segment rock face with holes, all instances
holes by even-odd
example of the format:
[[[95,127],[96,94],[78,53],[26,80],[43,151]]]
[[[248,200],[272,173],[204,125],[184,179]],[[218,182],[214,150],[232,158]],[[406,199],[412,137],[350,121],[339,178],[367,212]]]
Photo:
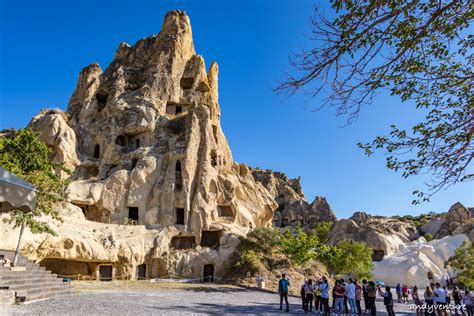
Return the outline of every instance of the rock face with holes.
[[[278,207],[274,214],[273,221],[274,227],[295,227],[299,225],[306,229],[312,229],[317,222],[326,221],[335,221],[336,217],[328,203],[324,197],[316,197],[312,203],[308,203],[301,187],[300,178],[294,179],[289,179],[284,173],[258,169],[255,168],[251,171],[255,180],[263,184],[273,197],[278,204]]]
[[[225,262],[239,243],[237,236],[242,235],[254,227],[271,227],[274,209],[278,208],[272,196],[262,184],[254,180],[251,170],[245,165],[234,162],[226,139],[220,125],[220,108],[218,98],[218,66],[214,61],[207,70],[203,57],[196,54],[193,43],[190,20],[182,10],[167,13],[160,33],[140,40],[134,45],[120,44],[110,65],[104,70],[97,64],[90,65],[80,72],[76,88],[71,97],[65,113],[59,110],[43,111],[31,121],[30,127],[39,132],[42,140],[53,149],[53,160],[65,163],[73,172],[67,191],[67,202],[59,207],[66,219],[64,224],[55,226],[59,236],[28,235],[24,242],[24,252],[39,260],[71,260],[69,267],[82,266],[81,271],[91,274],[102,264],[112,264],[118,276],[133,277],[138,266],[146,265],[146,278],[172,274],[188,277],[201,277],[205,265],[208,273],[219,275],[223,271]],[[15,238],[2,239],[0,247],[13,248]],[[65,272],[74,274],[73,268]],[[62,266],[56,262],[50,266]]]

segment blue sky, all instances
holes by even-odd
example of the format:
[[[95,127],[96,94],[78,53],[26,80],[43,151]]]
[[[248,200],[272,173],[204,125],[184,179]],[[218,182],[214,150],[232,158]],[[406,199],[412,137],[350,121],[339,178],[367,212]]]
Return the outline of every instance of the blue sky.
[[[165,12],[176,9],[186,10],[191,19],[197,53],[203,55],[208,66],[215,59],[220,69],[219,88],[223,130],[228,138],[235,160],[257,167],[282,171],[293,177],[301,176],[304,190],[310,202],[316,195],[325,196],[339,217],[348,217],[356,210],[382,215],[417,214],[428,211],[445,211],[458,200],[467,206],[474,206],[473,183],[460,184],[439,193],[428,203],[416,206],[411,205],[411,192],[430,180],[429,175],[406,179],[385,168],[385,158],[382,153],[368,158],[356,147],[357,142],[370,141],[373,137],[387,132],[392,122],[407,128],[421,117],[408,102],[403,104],[396,98],[382,95],[370,106],[365,108],[356,122],[344,128],[344,119],[334,117],[333,109],[311,110],[321,101],[300,95],[289,98],[278,96],[271,89],[289,68],[288,61],[289,52],[310,44],[304,34],[309,32],[309,18],[315,1],[85,1],[0,1],[0,129],[11,127],[22,128],[42,108],[65,108],[75,85],[80,69],[96,61],[104,68],[109,64],[119,43],[123,41],[133,44],[139,39],[159,32]],[[327,3],[320,0],[320,5],[327,10]]]

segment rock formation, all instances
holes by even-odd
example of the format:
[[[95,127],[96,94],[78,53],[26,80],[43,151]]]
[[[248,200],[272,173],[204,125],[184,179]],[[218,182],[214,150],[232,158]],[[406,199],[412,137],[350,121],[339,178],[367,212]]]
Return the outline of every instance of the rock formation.
[[[344,239],[366,242],[373,250],[373,257],[374,261],[380,261],[384,256],[393,254],[400,246],[405,244],[418,237],[416,228],[413,225],[389,218],[378,216],[372,216],[362,212],[355,212],[351,218],[347,219],[341,219],[335,222],[329,233],[330,242],[334,244]]]
[[[58,110],[43,111],[33,118],[29,126],[39,132],[41,140],[53,149],[52,160],[64,163],[73,172],[66,196],[67,202],[60,206],[65,221],[63,225],[55,224],[58,236],[26,235],[23,251],[51,268],[57,269],[64,260],[68,260],[68,274],[98,274],[100,264],[112,265],[116,276],[133,277],[138,273],[148,277],[154,277],[172,274],[188,277],[202,277],[203,270],[213,271],[217,276],[223,272],[225,259],[232,254],[238,240],[235,236],[244,234],[252,228],[271,226],[274,209],[278,206],[263,185],[255,181],[249,168],[233,161],[229,146],[220,126],[220,108],[218,100],[218,66],[214,61],[207,71],[203,57],[195,53],[189,17],[183,12],[175,11],[166,14],[160,34],[142,39],[132,46],[125,43],[120,44],[110,65],[103,72],[99,64],[92,64],[80,72],[76,88],[70,99],[66,112]],[[10,238],[2,239],[0,248],[13,248],[16,234],[10,234]],[[2,222],[2,230],[8,232],[9,228]]]
[[[432,234],[436,238],[441,238],[449,235],[453,235],[462,233],[469,234],[472,243],[474,241],[474,226],[471,222],[471,213],[465,206],[458,202],[451,206],[443,222],[439,225],[439,229]]]
[[[288,226],[295,227],[299,225],[306,229],[311,229],[317,222],[326,221],[335,221],[336,217],[328,203],[324,197],[316,197],[312,203],[307,202],[300,183],[300,178],[294,179],[289,179],[284,173],[278,172],[274,172],[270,170],[252,169],[252,174],[256,181],[262,183],[264,187],[268,190],[278,204],[278,207],[274,214],[273,221],[273,227],[284,227]]]
[[[422,237],[413,242],[402,245],[396,251],[379,262],[375,262],[374,276],[376,280],[382,280],[388,285],[394,286],[398,283],[404,283],[410,286],[417,285],[420,289],[428,285],[427,273],[431,272],[436,282],[443,282],[449,276],[449,272],[445,269],[444,264],[454,252],[467,238],[463,233],[458,235],[448,236],[441,239],[436,239],[428,242]]]

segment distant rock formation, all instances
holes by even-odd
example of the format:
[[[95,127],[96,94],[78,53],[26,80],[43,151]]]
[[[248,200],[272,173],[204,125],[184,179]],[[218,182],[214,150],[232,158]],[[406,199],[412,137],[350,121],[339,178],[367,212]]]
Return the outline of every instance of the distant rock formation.
[[[289,179],[284,173],[278,172],[274,172],[270,170],[252,169],[253,176],[256,181],[262,183],[264,187],[269,191],[279,205],[274,214],[273,221],[273,227],[286,227],[288,226],[295,227],[299,225],[306,229],[310,229],[314,227],[316,223],[323,221],[335,221],[336,217],[333,211],[324,197],[317,196],[311,204],[307,202],[300,183],[300,178],[294,179]]]
[[[409,286],[417,285],[420,289],[426,286],[430,283],[427,277],[428,273],[432,274],[436,282],[443,282],[449,277],[452,272],[445,269],[444,264],[454,252],[454,250],[460,246],[464,240],[469,239],[463,234],[448,236],[428,242],[422,237],[412,242],[400,246],[396,251],[389,255],[379,262],[375,262],[374,279],[383,281],[388,285],[393,286],[399,283],[403,283]]]
[[[374,261],[381,261],[385,256],[393,254],[400,246],[410,242],[418,237],[416,226],[387,217],[369,215],[363,212],[355,212],[351,218],[347,219],[340,219],[335,222],[329,233],[330,242],[333,244],[345,239],[366,242],[373,250],[373,257]]]
[[[160,33],[140,40],[134,45],[120,44],[110,65],[103,71],[98,64],[92,64],[81,71],[66,111],[54,110],[43,111],[33,118],[29,126],[40,134],[41,140],[53,149],[52,160],[65,163],[73,172],[66,194],[66,202],[60,206],[61,212],[68,217],[64,225],[56,225],[58,236],[26,235],[24,253],[56,268],[62,259],[68,273],[75,274],[75,268],[91,275],[98,272],[101,265],[112,265],[116,275],[123,277],[155,277],[174,274],[186,277],[201,277],[205,274],[222,275],[226,258],[231,255],[238,241],[237,237],[256,227],[268,227],[272,225],[273,211],[277,206],[272,196],[260,183],[255,181],[249,168],[233,161],[229,146],[220,126],[221,113],[218,98],[218,65],[214,61],[207,70],[202,56],[195,53],[189,17],[182,10],[167,13]],[[14,249],[16,231],[11,234],[6,224],[0,221],[2,230],[10,236],[1,239],[0,248]]]
[[[474,242],[474,226],[471,222],[471,213],[465,206],[458,202],[451,206],[445,219],[440,225],[438,230],[433,235],[437,238],[442,238],[449,235],[454,235],[463,233],[468,234],[472,242]]]

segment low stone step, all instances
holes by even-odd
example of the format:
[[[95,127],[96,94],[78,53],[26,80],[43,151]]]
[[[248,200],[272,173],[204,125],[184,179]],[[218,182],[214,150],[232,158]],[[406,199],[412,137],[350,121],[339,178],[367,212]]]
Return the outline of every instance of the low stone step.
[[[54,292],[67,292],[71,290],[72,290],[72,288],[66,285],[49,285],[42,287],[38,287],[26,289],[15,290],[17,296],[24,296],[28,297],[33,295],[42,294],[46,294]]]
[[[59,282],[55,280],[50,280],[46,281],[33,283],[17,284],[11,284],[9,285],[9,289],[14,290],[27,290],[44,287],[55,286],[63,286],[63,281]]]
[[[0,276],[0,283],[16,280],[20,282],[23,281],[27,281],[33,279],[55,279],[58,277],[55,275],[48,274],[34,273],[29,273],[25,274],[12,274]]]
[[[65,291],[63,292],[53,292],[45,294],[36,294],[28,296],[25,298],[25,302],[30,302],[39,300],[48,299],[54,297],[64,296],[74,294],[74,292],[72,291]]]
[[[24,277],[20,278],[16,278],[4,280],[0,280],[0,285],[21,285],[31,283],[35,283],[48,282],[52,281],[62,283],[63,281],[62,279],[58,278],[47,277],[41,276],[33,276],[35,277],[28,278],[24,278]]]

